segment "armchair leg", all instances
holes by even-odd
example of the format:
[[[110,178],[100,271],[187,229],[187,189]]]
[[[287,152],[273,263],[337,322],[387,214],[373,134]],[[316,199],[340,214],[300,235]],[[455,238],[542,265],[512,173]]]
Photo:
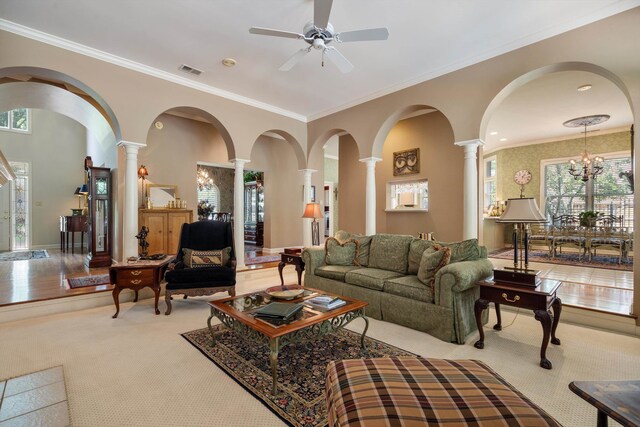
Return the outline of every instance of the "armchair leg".
[[[231,297],[235,297],[236,295],[235,288],[231,289],[228,292]]]
[[[166,289],[165,294],[165,301],[167,308],[165,314],[166,315],[170,315],[170,314],[172,310],[171,299],[172,299],[171,295],[171,291],[167,291]]]

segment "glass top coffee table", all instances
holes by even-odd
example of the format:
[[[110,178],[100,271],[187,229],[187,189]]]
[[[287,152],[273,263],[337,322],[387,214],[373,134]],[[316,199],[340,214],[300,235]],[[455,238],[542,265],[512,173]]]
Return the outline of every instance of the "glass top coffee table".
[[[277,394],[277,374],[278,354],[281,349],[290,344],[317,339],[333,333],[341,329],[356,318],[362,318],[366,324],[361,336],[361,347],[364,354],[368,355],[365,343],[365,335],[367,331],[369,322],[365,315],[366,302],[343,296],[338,297],[347,303],[340,307],[327,311],[304,304],[305,301],[319,295],[338,296],[326,292],[308,288],[304,288],[304,292],[298,298],[287,301],[273,298],[264,291],[237,296],[209,302],[211,313],[207,321],[214,345],[215,340],[210,320],[215,316],[228,328],[236,332],[239,336],[252,341],[264,343],[270,350],[270,362],[273,382],[272,393]],[[267,319],[255,317],[255,311],[271,302],[304,303],[303,307],[291,320]]]

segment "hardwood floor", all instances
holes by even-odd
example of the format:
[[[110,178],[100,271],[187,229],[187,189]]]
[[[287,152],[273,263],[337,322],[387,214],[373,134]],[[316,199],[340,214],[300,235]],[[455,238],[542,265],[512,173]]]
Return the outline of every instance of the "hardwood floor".
[[[113,288],[111,284],[70,289],[67,280],[69,278],[103,274],[108,273],[108,268],[99,268],[89,269],[83,265],[86,254],[77,254],[63,253],[56,249],[48,249],[49,258],[24,261],[0,261],[0,306],[101,292],[110,292]],[[540,269],[545,277],[554,278],[565,282],[558,292],[565,305],[621,315],[629,315],[633,297],[633,273],[621,271],[553,265],[541,263],[531,267]],[[278,262],[247,266],[247,270],[253,270],[277,267]],[[252,248],[245,254],[252,257],[265,255],[260,248]],[[501,262],[509,261],[491,259],[497,268]]]

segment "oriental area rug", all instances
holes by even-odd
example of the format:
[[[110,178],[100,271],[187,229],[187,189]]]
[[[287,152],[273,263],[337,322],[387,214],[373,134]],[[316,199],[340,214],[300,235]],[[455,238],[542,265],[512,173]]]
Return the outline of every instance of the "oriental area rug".
[[[549,255],[548,251],[540,250],[533,250],[529,252],[529,262],[536,262],[577,266],[618,270],[633,271],[633,257],[629,256],[627,260],[623,259],[621,264],[618,264],[618,255],[594,255],[590,262],[587,256],[582,256],[580,259],[577,252],[560,252],[553,258]],[[513,248],[508,249],[501,249],[493,252],[488,255],[489,258],[506,259],[513,259]]]
[[[250,265],[266,263],[280,261],[282,256],[278,255],[266,255],[268,256],[246,257],[245,260],[245,265]]]
[[[17,261],[26,260],[37,259],[50,258],[46,250],[28,250],[26,251],[22,251],[4,252],[0,253],[0,261]]]
[[[71,289],[75,289],[81,287],[97,286],[110,284],[110,279],[109,274],[101,274],[99,275],[85,276],[73,278],[67,278],[68,282]]]
[[[268,347],[242,338],[222,325],[214,325],[215,345],[207,328],[184,333],[183,337],[287,424],[298,427],[321,427],[327,425],[327,415],[324,391],[326,367],[330,361],[337,360],[361,358],[360,334],[343,329],[336,333],[315,341],[287,346],[280,350],[278,361],[278,395],[271,395],[272,381]],[[374,339],[366,337],[366,344],[371,357],[417,357],[417,355]]]

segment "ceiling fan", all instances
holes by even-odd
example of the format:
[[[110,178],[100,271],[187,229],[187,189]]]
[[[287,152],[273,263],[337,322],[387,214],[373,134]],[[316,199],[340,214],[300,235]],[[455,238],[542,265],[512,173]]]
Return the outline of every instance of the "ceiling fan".
[[[387,27],[358,30],[336,33],[329,19],[333,0],[314,0],[314,20],[305,25],[302,33],[291,32],[258,27],[250,27],[249,33],[254,34],[297,39],[302,39],[311,46],[302,49],[297,52],[278,69],[282,71],[288,71],[292,68],[313,48],[322,51],[323,59],[322,63],[324,67],[324,56],[334,63],[341,72],[346,73],[351,71],[354,67],[338,50],[328,44],[335,41],[340,43],[344,42],[365,41],[386,40],[389,35]]]

